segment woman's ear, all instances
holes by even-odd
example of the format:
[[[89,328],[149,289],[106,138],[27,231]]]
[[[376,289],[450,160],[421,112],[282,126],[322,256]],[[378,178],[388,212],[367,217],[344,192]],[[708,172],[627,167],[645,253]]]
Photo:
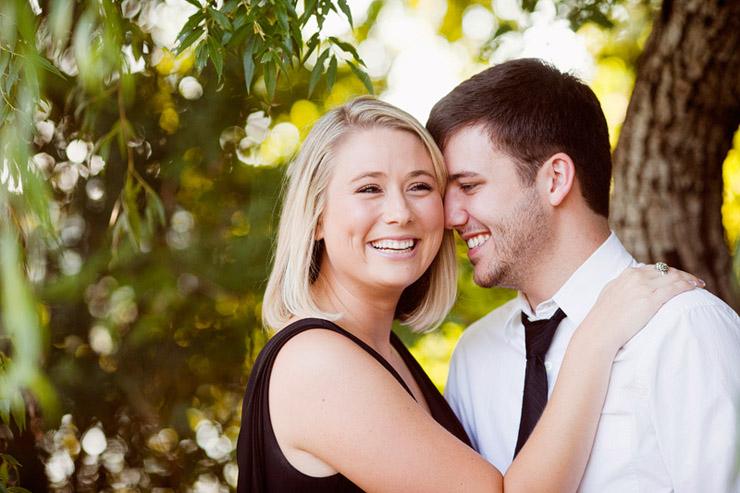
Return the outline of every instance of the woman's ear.
[[[318,242],[319,241],[323,239],[323,230],[322,221],[320,218],[317,224],[314,235],[314,241]]]
[[[545,174],[546,192],[550,204],[555,207],[560,205],[566,198],[574,187],[575,179],[575,169],[574,164],[569,155],[559,152],[550,157],[543,165],[543,170]]]

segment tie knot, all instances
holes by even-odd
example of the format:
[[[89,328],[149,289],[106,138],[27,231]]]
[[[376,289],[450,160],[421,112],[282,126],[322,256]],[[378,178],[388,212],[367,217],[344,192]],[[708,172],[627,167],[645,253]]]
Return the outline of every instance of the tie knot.
[[[562,319],[565,318],[565,313],[559,308],[553,316],[548,319],[530,321],[524,312],[522,312],[521,320],[525,328],[526,355],[527,359],[536,358],[543,358],[547,352],[552,341],[555,332]]]

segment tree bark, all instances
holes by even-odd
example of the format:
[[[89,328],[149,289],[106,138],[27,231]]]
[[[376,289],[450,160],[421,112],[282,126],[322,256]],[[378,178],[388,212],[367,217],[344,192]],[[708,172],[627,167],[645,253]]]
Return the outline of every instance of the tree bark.
[[[614,155],[614,178],[611,208],[611,224],[626,246],[640,262],[662,261],[695,274],[707,282],[707,288],[738,310],[740,303],[731,254],[726,243],[721,217],[723,195],[722,164],[732,146],[732,138],[740,123],[740,0],[664,0],[662,10],[655,20],[654,26],[638,65],[636,83]]]

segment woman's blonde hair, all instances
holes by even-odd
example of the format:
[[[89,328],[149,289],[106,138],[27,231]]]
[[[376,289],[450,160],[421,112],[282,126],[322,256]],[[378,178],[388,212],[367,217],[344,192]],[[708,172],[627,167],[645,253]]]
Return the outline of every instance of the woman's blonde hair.
[[[360,97],[329,111],[316,122],[287,171],[284,195],[273,265],[262,304],[263,325],[277,330],[285,326],[291,317],[314,317],[336,319],[340,314],[325,313],[319,307],[311,287],[318,277],[323,250],[323,240],[315,241],[315,232],[326,203],[326,192],[332,172],[334,152],[351,133],[376,128],[383,128],[407,131],[417,136],[427,149],[431,157],[440,192],[444,195],[447,179],[447,173],[441,153],[426,129],[411,115],[383,101],[370,97]],[[430,266],[421,278],[405,289],[396,308],[395,318],[417,331],[434,328],[442,321],[455,300],[457,275],[455,243],[452,231],[445,231],[440,249]]]

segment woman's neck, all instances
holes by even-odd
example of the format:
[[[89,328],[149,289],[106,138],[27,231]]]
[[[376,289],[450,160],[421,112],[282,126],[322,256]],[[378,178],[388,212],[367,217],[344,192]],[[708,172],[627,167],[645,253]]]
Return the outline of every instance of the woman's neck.
[[[384,356],[388,356],[391,350],[390,341],[390,333],[396,309],[401,293],[395,293],[379,288],[370,293],[359,286],[350,286],[337,279],[320,275],[312,287],[321,310],[328,313],[336,313],[340,316],[335,322],[343,328],[356,336]]]

